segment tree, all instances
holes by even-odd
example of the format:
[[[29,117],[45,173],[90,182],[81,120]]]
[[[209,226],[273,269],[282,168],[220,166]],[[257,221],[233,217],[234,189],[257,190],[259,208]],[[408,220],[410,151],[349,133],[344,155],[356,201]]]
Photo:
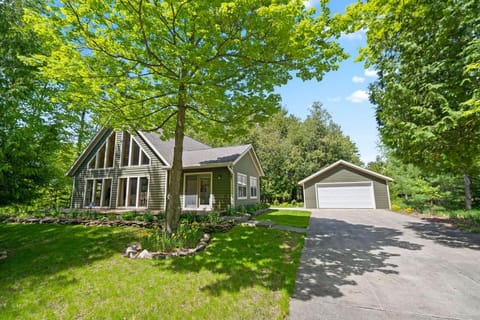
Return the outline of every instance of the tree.
[[[324,73],[337,67],[337,63],[344,55],[335,40],[339,35],[339,29],[332,19],[323,0],[320,14],[315,17],[314,10],[306,10],[302,1],[281,0],[275,1],[245,0],[228,2],[217,0],[148,1],[140,0],[110,1],[65,1],[57,1],[41,15],[31,13],[27,19],[54,48],[50,57],[33,57],[44,64],[43,70],[46,75],[61,82],[69,82],[69,93],[63,96],[68,101],[86,101],[102,123],[116,129],[162,130],[163,137],[175,137],[173,161],[169,176],[166,215],[166,230],[169,234],[176,229],[180,214],[180,191],[182,168],[183,136],[187,127],[217,135],[233,136],[245,131],[252,124],[263,121],[278,109],[279,96],[273,92],[275,86],[283,85],[295,74],[302,79],[321,78]]]
[[[480,83],[480,72],[475,63],[479,61],[478,40],[480,36],[480,2],[473,0],[449,1],[406,0],[401,2],[392,0],[371,0],[364,3],[357,3],[349,8],[347,16],[358,27],[367,30],[367,46],[361,52],[360,58],[378,71],[378,80],[370,86],[371,101],[377,106],[376,114],[383,143],[394,150],[395,156],[404,161],[415,164],[431,172],[442,172],[453,171],[463,174],[465,178],[465,209],[471,209],[470,176],[478,174],[480,155],[480,110],[474,101],[478,99]]]
[[[22,24],[22,15],[24,2],[11,0],[0,2],[0,206],[23,203],[28,203],[39,196],[39,188],[48,184],[51,176],[52,151],[56,150],[61,129],[60,123],[56,122],[58,107],[48,103],[48,98],[52,93],[52,89],[41,79],[36,68],[28,65],[21,61],[18,56],[28,54],[41,53],[42,45],[30,30]]]
[[[269,201],[276,199],[287,201],[291,199],[297,200],[302,191],[298,185],[299,181],[324,167],[340,159],[360,164],[360,160],[358,156],[358,151],[355,145],[348,137],[343,135],[338,125],[332,121],[330,114],[323,108],[321,103],[315,102],[311,105],[310,113],[304,121],[292,115],[288,115],[287,111],[283,110],[275,115],[268,122],[253,129],[249,135],[240,139],[238,143],[253,143],[266,175],[262,180],[262,196]]]

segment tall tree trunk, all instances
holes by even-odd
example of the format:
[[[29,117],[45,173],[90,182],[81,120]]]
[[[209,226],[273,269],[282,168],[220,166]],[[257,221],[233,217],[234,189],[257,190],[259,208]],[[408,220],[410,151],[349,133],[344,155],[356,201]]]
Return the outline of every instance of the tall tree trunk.
[[[472,208],[472,200],[471,181],[469,175],[465,174],[464,175],[464,184],[465,202],[465,210],[471,210]]]
[[[78,135],[77,140],[77,153],[79,156],[83,149],[84,141],[85,127],[85,123],[86,111],[84,110],[82,110],[80,120],[80,126]]]
[[[179,102],[177,108],[177,114],[175,134],[175,143],[174,148],[173,161],[169,179],[168,186],[166,209],[165,231],[169,234],[176,232],[181,213],[181,205],[180,201],[181,189],[181,182],[183,167],[182,157],[183,153],[183,148],[184,132],[186,108],[184,95],[185,91],[181,85],[180,91]]]

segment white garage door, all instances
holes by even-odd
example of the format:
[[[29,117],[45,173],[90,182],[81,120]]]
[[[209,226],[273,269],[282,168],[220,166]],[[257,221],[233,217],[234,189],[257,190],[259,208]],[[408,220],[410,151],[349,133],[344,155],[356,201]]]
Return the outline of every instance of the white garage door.
[[[317,202],[318,208],[375,208],[373,186],[371,182],[360,182],[358,183],[320,183],[316,184],[317,198]]]

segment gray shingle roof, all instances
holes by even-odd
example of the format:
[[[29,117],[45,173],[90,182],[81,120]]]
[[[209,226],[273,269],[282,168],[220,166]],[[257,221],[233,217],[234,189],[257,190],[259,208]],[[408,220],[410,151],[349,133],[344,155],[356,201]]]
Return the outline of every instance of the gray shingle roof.
[[[210,165],[224,163],[232,163],[236,160],[245,152],[250,148],[250,145],[243,145],[239,146],[235,146],[216,148],[212,148],[204,150],[198,150],[184,151],[183,156],[183,166],[188,167],[206,165]]]
[[[213,148],[192,138],[184,136],[183,167],[192,167],[206,165],[211,165],[227,163],[232,163],[251,147],[251,145],[232,146],[228,147]],[[164,160],[167,161],[167,165],[171,165],[173,160],[174,139],[163,141],[159,133],[151,132],[140,132],[141,134],[147,141]]]

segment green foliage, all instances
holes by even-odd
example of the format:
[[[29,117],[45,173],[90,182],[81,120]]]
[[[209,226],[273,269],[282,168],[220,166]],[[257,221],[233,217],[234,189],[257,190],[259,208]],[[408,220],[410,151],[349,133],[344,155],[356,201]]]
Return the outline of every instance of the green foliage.
[[[136,219],[137,213],[135,212],[125,212],[127,213],[122,213],[120,216],[122,220],[128,221],[132,221]]]
[[[364,3],[357,3],[349,8],[346,20],[355,23],[356,28],[365,28],[367,35],[367,47],[363,49],[359,58],[365,60],[367,65],[378,69],[378,80],[370,87],[371,101],[377,106],[376,113],[383,143],[392,149],[396,157],[407,163],[412,163],[420,167],[424,172],[478,175],[480,159],[480,110],[478,102],[480,84],[479,49],[480,2],[475,0],[455,1],[423,1],[409,0],[400,2],[393,0],[371,0]],[[436,198],[435,190],[427,190],[431,198]]]
[[[9,0],[0,2],[0,145],[0,206],[8,205],[23,206],[22,210],[57,209],[68,206],[70,199],[71,179],[63,175],[77,153],[72,141],[76,133],[77,114],[54,99],[60,92],[61,86],[53,83],[39,72],[39,65],[25,62],[25,56],[50,55],[50,47],[35,32],[31,25],[22,21],[24,9],[36,12],[44,5],[44,1],[18,1]]]
[[[169,235],[162,229],[148,229],[142,230],[139,236],[139,240],[143,248],[152,251],[170,252],[177,249],[190,248],[194,248],[203,234],[203,232],[200,226],[197,222],[189,223],[185,222],[181,222],[176,233]]]
[[[389,186],[392,202],[397,205],[401,209],[411,207],[420,212],[427,210],[430,212],[443,208],[451,210],[458,209],[463,206],[463,177],[450,173],[443,173],[435,174],[427,172],[412,164],[405,164],[400,160],[391,154],[387,154],[385,159],[378,158],[376,162],[369,163],[368,168],[375,171],[393,178],[394,180]],[[478,180],[473,178],[474,183],[477,187],[473,187],[474,193],[478,194]]]

